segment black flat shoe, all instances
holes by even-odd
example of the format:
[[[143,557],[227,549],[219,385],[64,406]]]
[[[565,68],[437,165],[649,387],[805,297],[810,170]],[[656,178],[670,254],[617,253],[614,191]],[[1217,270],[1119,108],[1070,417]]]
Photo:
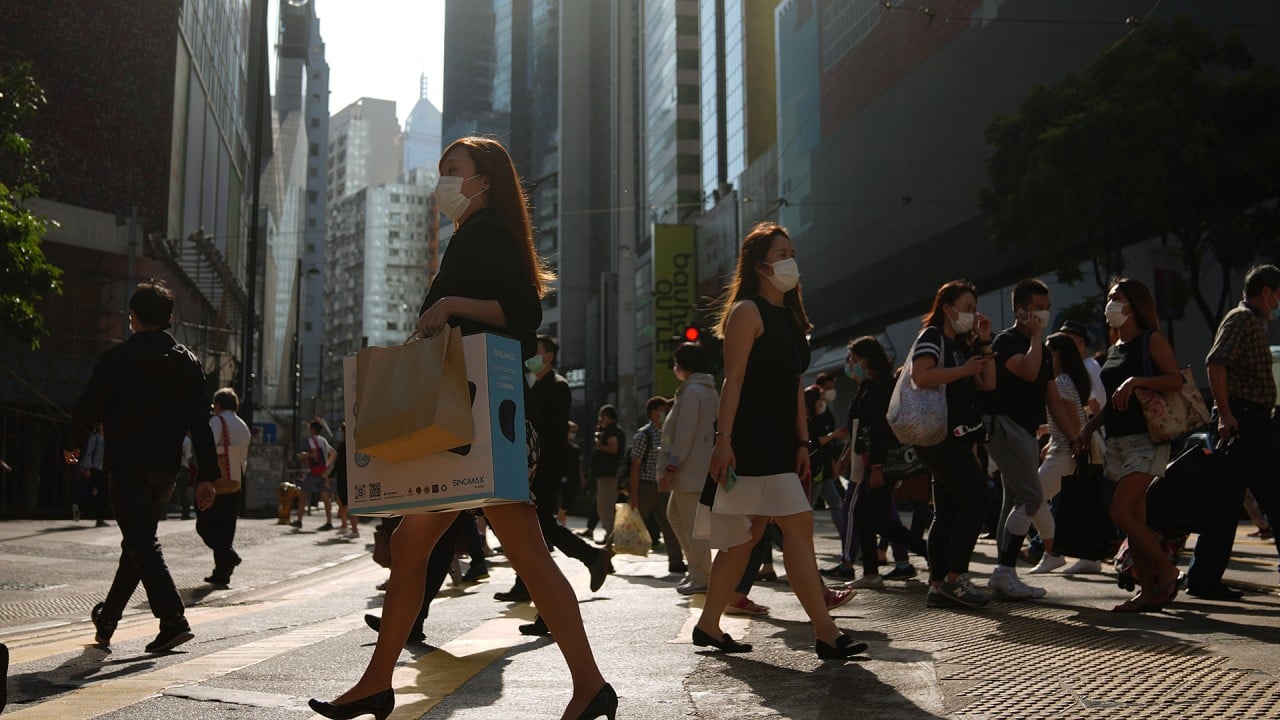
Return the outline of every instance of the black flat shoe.
[[[421,626],[412,629],[406,641],[406,642],[418,644],[425,642],[425,634]],[[366,614],[364,618],[367,625],[376,632],[380,632],[380,617],[372,614]]]
[[[700,647],[713,647],[724,653],[746,653],[752,651],[752,645],[734,641],[728,633],[724,633],[721,638],[717,640],[699,628],[695,627],[692,633],[692,640],[694,645]]]
[[[606,717],[610,720],[615,720],[618,703],[618,697],[610,684],[606,683],[593,699],[589,706],[579,716],[578,720],[594,720],[602,716]]]
[[[614,569],[612,565],[611,560],[614,554],[612,550],[608,548],[603,548],[597,551],[596,557],[589,566],[590,576],[590,590],[594,592],[598,591],[606,580],[607,576],[614,573]]]
[[[869,647],[866,643],[855,641],[851,635],[841,633],[834,647],[820,640],[816,641],[815,650],[820,660],[837,660],[849,658],[867,651]]]
[[[372,715],[378,720],[386,720],[395,707],[395,698],[393,689],[388,689],[362,699],[342,704],[334,704],[314,699],[309,700],[309,707],[317,713],[333,720],[349,720],[358,716],[368,714]]]
[[[522,635],[531,636],[546,636],[550,635],[550,631],[541,615],[540,614],[535,617],[534,623],[519,625],[518,630]]]

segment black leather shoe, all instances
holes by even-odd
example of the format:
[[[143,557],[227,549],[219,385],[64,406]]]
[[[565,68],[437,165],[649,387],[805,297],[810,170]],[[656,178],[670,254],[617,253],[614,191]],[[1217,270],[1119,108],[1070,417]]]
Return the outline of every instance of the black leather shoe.
[[[116,622],[104,620],[101,616],[105,607],[105,603],[97,603],[91,611],[91,619],[95,627],[95,644],[104,649],[109,649],[111,638],[117,626]]]
[[[160,631],[154,640],[145,647],[146,652],[151,653],[166,652],[194,638],[188,622],[183,616],[178,616],[162,623]]]
[[[734,641],[728,633],[724,633],[721,638],[717,640],[699,628],[695,627],[692,632],[692,640],[694,645],[700,647],[713,647],[724,653],[745,653],[752,651],[752,645]]]
[[[597,551],[597,555],[595,559],[589,567],[590,573],[590,590],[594,592],[598,591],[602,586],[607,576],[614,572],[611,560],[614,554],[612,550],[608,548],[603,548]]]
[[[820,640],[816,641],[815,650],[820,660],[832,660],[845,659],[866,652],[869,647],[866,643],[855,641],[851,635],[842,633],[838,639],[834,647]]]
[[[514,586],[510,591],[495,593],[494,598],[499,601],[516,603],[521,602],[528,602],[532,599],[526,588],[522,584]]]
[[[1243,598],[1244,593],[1238,589],[1222,584],[1218,584],[1205,588],[1188,588],[1187,594],[1203,599],[1214,600],[1235,601]]]
[[[578,716],[578,720],[594,720],[602,716],[611,720],[615,720],[618,703],[618,697],[610,684],[606,683],[593,699],[589,706]]]
[[[425,634],[422,627],[418,626],[411,631],[406,641],[408,643],[420,644],[425,642]],[[366,614],[364,618],[367,625],[376,632],[380,632],[380,617],[372,614]]]
[[[546,636],[551,634],[540,614],[535,617],[534,623],[520,625],[518,629],[521,634],[529,636]]]
[[[378,720],[385,720],[395,708],[395,698],[393,689],[388,689],[362,699],[342,704],[334,704],[314,699],[309,700],[309,707],[317,713],[333,720],[349,720],[361,715],[370,714]]]

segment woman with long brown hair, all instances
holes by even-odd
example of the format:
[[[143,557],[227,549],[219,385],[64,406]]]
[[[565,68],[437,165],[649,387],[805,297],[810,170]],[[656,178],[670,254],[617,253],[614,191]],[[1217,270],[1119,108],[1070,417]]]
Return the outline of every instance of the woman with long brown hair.
[[[1155,477],[1162,475],[1170,459],[1170,444],[1153,442],[1140,402],[1133,395],[1139,387],[1158,393],[1177,392],[1184,384],[1170,343],[1161,331],[1150,289],[1136,279],[1120,278],[1112,282],[1104,312],[1107,323],[1119,337],[1110,348],[1102,368],[1103,383],[1110,399],[1101,412],[1086,424],[1072,446],[1077,455],[1090,447],[1090,435],[1100,427],[1106,427],[1105,475],[1117,484],[1111,506],[1111,520],[1127,535],[1134,568],[1141,589],[1134,597],[1112,608],[1117,612],[1139,612],[1159,609],[1175,598],[1179,573],[1164,552],[1154,531],[1146,523],[1146,489]]]
[[[525,197],[508,152],[498,141],[471,136],[451,143],[439,163],[440,179],[435,192],[437,207],[455,223],[456,231],[422,307],[415,334],[430,338],[452,324],[467,334],[494,330],[520,339],[524,359],[536,353],[536,331],[541,321],[540,301],[553,277],[536,253]],[[485,506],[485,516],[506,549],[507,556],[523,580],[568,663],[573,683],[573,695],[561,718],[615,717],[618,697],[602,677],[593,657],[573,590],[549,554],[533,507],[526,502]],[[384,720],[394,708],[392,673],[423,600],[425,565],[432,548],[459,513],[450,511],[406,515],[392,535],[392,560],[378,640],[366,670],[356,685],[330,703],[311,699],[310,708],[328,718],[351,718],[367,713]]]
[[[813,515],[804,484],[810,477],[810,443],[801,378],[811,359],[807,336],[811,328],[802,300],[794,248],[786,230],[774,223],[760,223],[743,240],[735,277],[724,297],[716,330],[724,342],[724,379],[717,417],[717,432],[708,472],[716,484],[710,522],[710,542],[717,550],[703,611],[692,633],[694,644],[730,653],[751,651],[751,645],[735,641],[720,628],[720,619],[756,545],[771,520],[782,530],[784,559],[792,587],[814,626],[817,655],[823,659],[842,659],[865,651],[867,646],[841,631],[830,617],[816,563],[813,544]]]
[[[921,388],[946,387],[946,439],[935,445],[916,448],[917,455],[933,475],[934,518],[927,540],[930,586],[925,600],[928,607],[945,607],[955,604],[980,607],[987,603],[986,596],[976,589],[968,578],[969,564],[988,505],[988,478],[975,453],[975,446],[986,438],[977,403],[978,391],[992,391],[997,380],[992,358],[990,321],[977,310],[977,289],[965,280],[954,280],[939,287],[930,311],[925,316],[910,359],[912,380]]]

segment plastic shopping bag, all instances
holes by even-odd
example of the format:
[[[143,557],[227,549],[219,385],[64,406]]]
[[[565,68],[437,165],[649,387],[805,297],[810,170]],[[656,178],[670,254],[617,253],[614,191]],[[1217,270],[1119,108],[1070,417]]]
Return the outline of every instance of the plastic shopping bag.
[[[649,554],[652,543],[652,539],[639,511],[632,508],[629,503],[618,503],[615,507],[615,521],[612,536],[612,548],[615,553],[645,556]]]

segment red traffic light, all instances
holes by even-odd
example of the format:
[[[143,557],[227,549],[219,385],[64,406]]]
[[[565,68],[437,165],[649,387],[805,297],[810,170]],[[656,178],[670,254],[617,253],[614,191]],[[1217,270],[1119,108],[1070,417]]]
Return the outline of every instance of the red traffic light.
[[[694,325],[687,325],[683,332],[683,338],[686,342],[695,343],[699,341],[701,334],[701,329]]]

